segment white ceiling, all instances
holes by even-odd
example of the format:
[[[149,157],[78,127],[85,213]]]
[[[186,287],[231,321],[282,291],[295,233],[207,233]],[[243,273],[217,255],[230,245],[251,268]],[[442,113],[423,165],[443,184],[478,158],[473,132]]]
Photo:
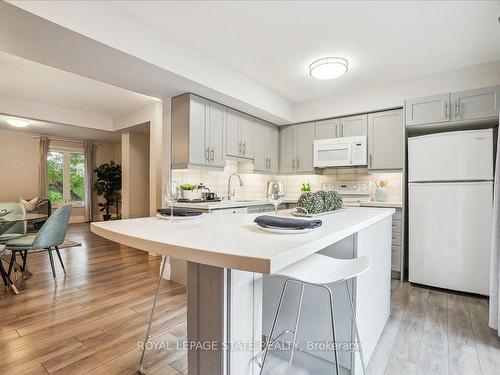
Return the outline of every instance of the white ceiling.
[[[70,109],[116,118],[142,108],[156,100],[146,96],[78,75],[2,52],[0,52],[0,93],[15,97],[29,99]]]
[[[77,126],[63,124],[53,123],[45,121],[33,120],[29,119],[29,126],[22,128],[17,128],[8,124],[6,120],[15,117],[8,115],[0,114],[0,129],[10,130],[49,136],[79,140],[96,140],[117,142],[121,140],[121,132],[113,132],[100,130]]]
[[[287,1],[252,2],[200,1],[121,1],[111,3],[197,49],[226,64],[292,102],[299,102],[381,84],[387,84],[420,76],[483,63],[500,59],[500,26],[496,19],[500,14],[500,1]],[[351,62],[349,72],[339,79],[328,81],[315,80],[308,75],[307,66],[315,59],[327,56],[343,56]]]

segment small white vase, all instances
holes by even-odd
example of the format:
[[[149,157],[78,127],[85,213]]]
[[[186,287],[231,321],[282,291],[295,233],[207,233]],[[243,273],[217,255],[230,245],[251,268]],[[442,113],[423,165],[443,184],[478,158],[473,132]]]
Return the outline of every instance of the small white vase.
[[[375,200],[379,202],[384,202],[386,201],[388,197],[388,193],[387,188],[383,187],[378,187],[375,191]]]
[[[191,200],[195,199],[195,191],[193,190],[182,190],[182,196],[184,199]]]

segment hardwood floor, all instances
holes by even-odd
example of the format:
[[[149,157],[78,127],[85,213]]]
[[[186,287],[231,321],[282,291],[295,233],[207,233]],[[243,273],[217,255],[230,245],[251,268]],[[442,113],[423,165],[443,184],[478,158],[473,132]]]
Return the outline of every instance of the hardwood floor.
[[[67,237],[72,240],[82,242],[82,247],[61,250],[67,271],[66,278],[56,260],[58,277],[56,289],[52,277],[47,254],[43,252],[30,255],[28,262],[32,278],[16,282],[21,292],[19,296],[0,294],[0,374],[135,374],[139,356],[138,343],[142,342],[158,276],[160,260],[143,252],[105,240],[91,233],[86,224],[71,225]],[[483,298],[418,287],[394,281],[392,285],[392,299],[391,314],[369,366],[369,375],[477,375],[500,374],[500,338],[487,326],[488,312],[487,300]],[[150,374],[178,375],[187,373],[186,355],[175,344],[186,337],[186,296],[184,287],[169,281],[163,281],[153,332],[167,328],[167,332],[156,339],[154,343],[170,343],[170,351],[161,346],[147,352],[145,366]]]
[[[30,279],[16,282],[21,292],[18,296],[0,294],[0,374],[136,374],[136,367],[139,359],[138,342],[142,342],[158,278],[160,258],[151,256],[144,252],[108,241],[91,233],[87,224],[70,225],[67,238],[83,243],[81,247],[60,250],[67,272],[66,278],[56,259],[57,289],[54,284],[47,254],[43,252],[30,255],[28,259],[29,270],[34,274]],[[168,332],[154,341],[165,340],[174,342],[186,337],[186,296],[184,287],[169,281],[162,281],[162,289],[152,332],[167,328]],[[178,374],[187,372],[186,355],[181,351],[149,350],[146,355],[146,366],[151,373]]]

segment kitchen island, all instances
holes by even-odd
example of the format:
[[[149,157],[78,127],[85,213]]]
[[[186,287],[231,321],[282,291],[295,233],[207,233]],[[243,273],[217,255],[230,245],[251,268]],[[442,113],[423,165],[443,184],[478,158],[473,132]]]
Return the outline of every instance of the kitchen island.
[[[370,270],[358,278],[353,285],[356,312],[366,358],[369,360],[388,317],[390,306],[391,218],[395,210],[391,208],[369,208],[355,207],[322,217],[323,225],[316,230],[301,234],[278,234],[266,232],[254,224],[255,214],[219,215],[203,215],[199,218],[171,223],[162,219],[148,218],[92,223],[91,230],[107,239],[139,249],[188,261],[188,278],[187,282],[188,304],[187,313],[188,337],[190,343],[214,343],[207,351],[197,346],[188,353],[188,374],[212,375],[227,374],[241,375],[258,373],[259,369],[254,359],[260,349],[263,334],[268,334],[268,326],[278,300],[276,293],[279,287],[275,280],[265,276],[273,273],[316,252],[341,258],[371,255],[372,263]],[[349,342],[352,337],[352,324],[345,313],[347,304],[342,292],[336,293],[340,336]],[[318,332],[328,331],[321,319],[311,320],[310,312],[304,311],[303,322],[309,321],[302,333],[305,341],[308,331],[316,337]],[[351,353],[343,353],[340,359],[341,365],[348,372],[359,374],[362,369]],[[317,353],[303,353],[326,363],[331,360],[331,353],[325,352]]]

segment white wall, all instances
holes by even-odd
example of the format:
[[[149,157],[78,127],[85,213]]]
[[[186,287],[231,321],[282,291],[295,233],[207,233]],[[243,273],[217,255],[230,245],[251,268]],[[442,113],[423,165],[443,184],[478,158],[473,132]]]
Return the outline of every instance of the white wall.
[[[364,88],[343,93],[337,95],[295,104],[293,116],[294,122],[299,122],[372,111],[403,106],[405,99],[420,97],[449,92],[465,90],[496,85],[500,84],[500,61],[420,77],[412,80],[391,84]]]

